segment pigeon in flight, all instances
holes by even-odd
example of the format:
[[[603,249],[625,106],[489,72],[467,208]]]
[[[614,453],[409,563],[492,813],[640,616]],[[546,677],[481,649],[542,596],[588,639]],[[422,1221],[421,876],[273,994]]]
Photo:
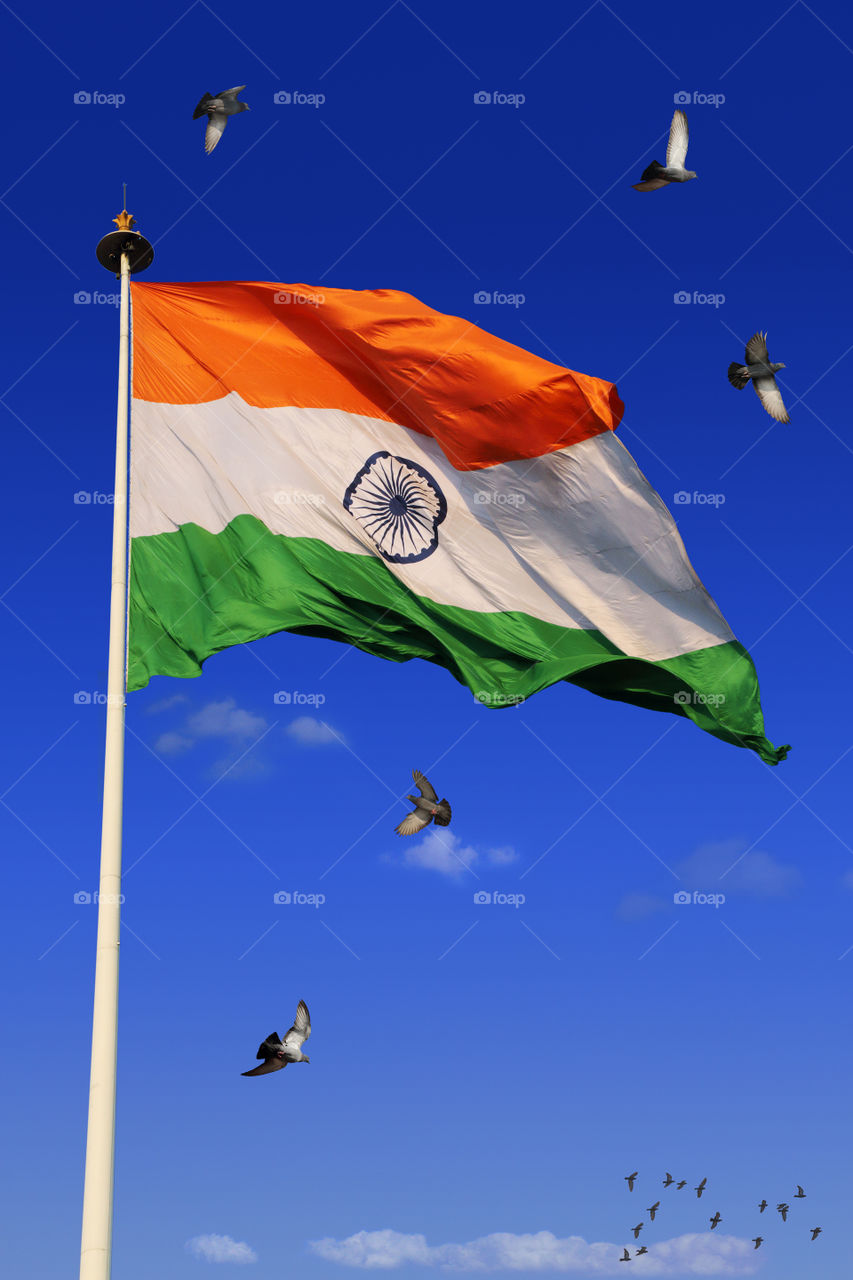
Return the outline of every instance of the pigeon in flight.
[[[813,1242],[822,1231],[822,1228],[818,1227],[816,1228],[810,1229],[812,1233],[812,1240]]]
[[[797,1189],[797,1193],[794,1198],[806,1198],[806,1194],[801,1186],[798,1183]]]
[[[706,1187],[707,1178],[703,1178],[699,1185],[694,1188],[697,1193],[697,1198],[701,1198],[702,1193]]]
[[[634,1188],[634,1181],[638,1176],[638,1172],[636,1171],[624,1179],[628,1182],[628,1189],[632,1192]]]
[[[632,1260],[629,1253],[627,1247],[624,1247],[623,1255],[620,1259],[621,1262],[631,1261]]]
[[[718,1211],[716,1211],[714,1217],[710,1219],[710,1225],[712,1230],[716,1228],[716,1227],[722,1219]]]
[[[644,1224],[642,1222],[636,1225],[632,1230],[634,1235],[635,1241],[639,1236],[639,1234],[642,1229]]]
[[[655,1220],[655,1216],[656,1212],[660,1205],[660,1200],[647,1210],[650,1214],[650,1219],[652,1222]]]
[[[673,183],[683,183],[698,176],[696,172],[687,170],[684,166],[688,145],[688,124],[686,114],[677,108],[672,119],[666,157],[666,165],[662,166],[656,160],[643,171],[641,183],[633,184],[635,190],[643,192],[652,191]]]
[[[784,1223],[787,1219],[787,1213],[789,1209],[789,1205],[784,1203],[780,1203],[777,1207],[777,1210],[781,1215]]]
[[[686,1180],[681,1180],[675,1185],[677,1190],[683,1189],[687,1185]]]
[[[667,1187],[672,1184],[676,1180],[674,1180],[669,1172],[667,1172],[663,1185]]]
[[[752,1238],[755,1248],[758,1249],[763,1242],[764,1237],[758,1237]]]
[[[395,829],[397,834],[405,836],[415,834],[421,831],[434,819],[437,826],[448,826],[451,820],[451,807],[446,799],[439,801],[436,793],[426,777],[416,769],[411,772],[420,794],[416,797],[409,794],[406,798],[417,806]],[[631,1176],[631,1182],[637,1175],[636,1173]]]
[[[283,1042],[275,1031],[260,1045],[256,1057],[263,1060],[262,1065],[241,1074],[245,1076],[256,1076],[283,1069],[290,1062],[310,1062],[309,1058],[302,1053],[302,1045],[311,1035],[311,1028],[309,1011],[304,1001],[300,1000],[297,1009],[294,1024],[288,1031]]]
[[[208,121],[205,136],[205,153],[210,154],[217,145],[227,124],[228,117],[249,109],[247,103],[237,100],[237,94],[247,87],[244,85],[221,91],[215,96],[205,93],[195,109],[193,116],[194,120],[206,114]]]
[[[764,1198],[760,1203],[758,1207],[760,1212],[763,1213],[767,1206],[768,1202]]]
[[[642,1246],[637,1252],[634,1256],[640,1256],[649,1252],[646,1246]]]
[[[758,332],[746,344],[745,365],[740,365],[735,362],[731,363],[728,370],[728,379],[733,387],[740,390],[751,380],[764,409],[773,419],[782,423],[788,423],[790,419],[777,386],[774,375],[777,371],[786,367],[785,363],[774,363],[770,362],[766,341],[766,333]]]

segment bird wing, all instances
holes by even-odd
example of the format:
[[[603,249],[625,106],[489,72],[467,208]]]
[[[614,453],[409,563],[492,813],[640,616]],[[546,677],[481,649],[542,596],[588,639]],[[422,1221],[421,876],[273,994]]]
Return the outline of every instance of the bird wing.
[[[213,94],[205,93],[200,100],[193,114],[193,118],[194,120],[199,118],[206,113],[206,105],[213,99]]]
[[[434,802],[438,799],[437,794],[425,776],[419,771],[415,769],[412,772],[413,779],[421,795],[425,798]]]
[[[279,1048],[281,1047],[282,1041],[276,1032],[272,1032],[260,1046],[256,1055],[257,1059],[263,1059],[267,1058]]]
[[[437,826],[449,826],[452,816],[452,811],[450,806],[446,799],[442,799],[439,803],[440,812],[434,815],[434,820]]]
[[[790,419],[774,377],[771,375],[763,378],[753,379],[753,385],[766,412],[774,419],[783,423],[789,423]]]
[[[766,341],[766,333],[758,332],[746,343],[746,364],[765,363],[769,363],[769,356]]]
[[[414,809],[395,829],[398,835],[405,836],[416,834],[425,828],[431,822],[431,816],[420,809]]]
[[[208,124],[206,129],[204,145],[206,154],[210,154],[215,149],[227,124],[227,116],[221,112],[211,112],[208,117]]]
[[[634,189],[641,192],[652,191],[660,188],[669,185],[668,179],[652,179],[635,184],[632,184]]]
[[[667,167],[684,168],[688,145],[688,126],[686,114],[678,108],[674,113],[672,120],[666,158]]]
[[[304,1001],[300,1000],[297,1009],[294,1024],[287,1032],[283,1042],[286,1049],[299,1049],[306,1040],[310,1037],[311,1031],[310,1017],[308,1009]]]
[[[220,99],[235,99],[238,94],[248,86],[242,85],[223,91],[221,91],[215,96]]]
[[[799,1198],[805,1198],[805,1194],[803,1189],[801,1185],[797,1184],[797,1194]]]
[[[272,1057],[255,1068],[247,1072],[241,1073],[244,1076],[257,1076],[283,1069],[287,1064],[286,1060]]]

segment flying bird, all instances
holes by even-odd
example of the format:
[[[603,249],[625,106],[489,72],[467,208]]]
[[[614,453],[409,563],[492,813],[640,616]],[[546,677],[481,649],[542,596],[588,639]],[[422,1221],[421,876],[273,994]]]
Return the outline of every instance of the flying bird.
[[[701,1198],[702,1193],[706,1187],[707,1178],[703,1178],[701,1182],[694,1189],[697,1193],[697,1198]]]
[[[798,1183],[797,1189],[797,1193],[794,1198],[806,1198],[806,1194],[801,1186]]]
[[[629,1253],[627,1247],[624,1247],[623,1255],[620,1261],[624,1262],[632,1260]]]
[[[774,374],[787,366],[783,363],[774,363],[770,361],[766,341],[767,333],[757,332],[746,344],[744,365],[740,365],[735,362],[731,363],[728,370],[728,379],[733,387],[740,390],[751,380],[764,409],[773,419],[782,423],[788,423],[790,419],[777,386]]]
[[[777,1207],[777,1209],[780,1213],[784,1223],[787,1219],[787,1213],[789,1209],[789,1205],[784,1203],[780,1203]]]
[[[764,1237],[758,1237],[752,1238],[754,1243],[755,1249],[758,1249],[763,1242]]]
[[[221,91],[215,96],[205,93],[195,109],[193,116],[194,120],[206,114],[208,119],[204,144],[206,153],[210,154],[217,145],[227,124],[228,117],[249,109],[247,103],[237,100],[237,94],[247,87],[244,85]]]
[[[660,1205],[660,1200],[647,1210],[650,1214],[651,1221],[654,1221],[656,1212]]]
[[[300,1000],[297,1009],[294,1024],[288,1031],[283,1042],[275,1031],[260,1045],[256,1057],[263,1060],[262,1065],[241,1074],[245,1076],[256,1076],[283,1069],[290,1062],[310,1062],[310,1058],[302,1053],[302,1045],[311,1035],[311,1028],[309,1011],[304,1001]]]
[[[424,829],[434,819],[437,826],[448,826],[451,820],[451,806],[445,798],[439,801],[436,793],[426,777],[416,769],[411,773],[419,792],[418,797],[409,794],[406,798],[414,803],[416,807],[395,829],[397,834],[405,836],[415,834]],[[634,1189],[630,1184],[638,1174],[634,1173],[629,1181],[629,1189]]]
[[[675,1185],[677,1190],[683,1189],[687,1185],[686,1180],[681,1180]]]
[[[763,1213],[767,1206],[768,1202],[764,1198],[760,1203],[758,1207],[760,1212]]]
[[[639,1234],[642,1229],[644,1224],[642,1222],[636,1225],[632,1230],[634,1235],[635,1240],[638,1238]]]
[[[663,1185],[667,1187],[672,1184],[676,1180],[674,1180],[669,1172],[667,1172]]]
[[[684,166],[688,145],[688,124],[686,114],[677,108],[672,119],[666,157],[666,165],[662,166],[656,160],[643,171],[641,183],[633,184],[635,190],[643,192],[652,191],[673,183],[683,183],[698,176],[696,172],[687,170]]]
[[[818,1227],[811,1229],[812,1234],[811,1238],[813,1242],[822,1231],[822,1228]]]
[[[714,1217],[709,1220],[712,1230],[716,1228],[716,1227],[722,1219],[720,1213],[716,1211]]]
[[[635,1256],[640,1256],[648,1252],[647,1247],[643,1246],[637,1250]]]

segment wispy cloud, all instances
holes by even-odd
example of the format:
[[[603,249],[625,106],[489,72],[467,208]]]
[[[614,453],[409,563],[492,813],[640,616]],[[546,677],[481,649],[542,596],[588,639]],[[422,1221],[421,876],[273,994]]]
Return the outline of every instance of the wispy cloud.
[[[304,745],[343,745],[343,736],[327,724],[312,716],[302,716],[297,718],[288,725],[285,731],[288,735]]]
[[[237,706],[235,699],[231,698],[218,702],[211,702],[187,718],[187,730],[196,737],[228,738],[239,741],[258,737],[266,727],[266,720]]]
[[[699,845],[688,857],[673,865],[679,879],[672,882],[672,889],[711,894],[722,893],[727,901],[739,897],[749,897],[763,899],[779,899],[790,895],[798,888],[803,878],[795,865],[781,862],[768,852],[757,849],[749,850],[749,843],[742,838]],[[626,920],[638,920],[673,907],[673,893],[660,896],[643,892],[631,892],[621,898],[616,909],[617,915]],[[853,889],[853,873],[849,884]]]
[[[190,1239],[186,1244],[187,1251],[199,1258],[212,1263],[230,1263],[245,1264],[257,1262],[257,1255],[246,1242],[238,1242],[229,1236],[216,1234],[205,1234]]]
[[[525,1234],[495,1233],[461,1244],[428,1245],[425,1236],[387,1230],[361,1231],[342,1240],[327,1238],[308,1243],[314,1253],[328,1261],[355,1268],[389,1270],[412,1264],[449,1271],[555,1272],[590,1275],[620,1275],[621,1244],[589,1243],[580,1236],[560,1238],[548,1231]],[[632,1260],[639,1274],[680,1276],[749,1275],[756,1271],[753,1243],[736,1237],[693,1233],[653,1245],[647,1254]]]
[[[386,860],[412,867],[435,871],[450,878],[457,878],[474,868],[475,864],[496,867],[504,867],[517,860],[518,854],[509,846],[479,850],[472,846],[465,846],[460,837],[448,829],[431,827],[420,842],[406,845],[401,859],[393,855],[388,855]]]
[[[194,745],[193,739],[179,733],[171,731],[162,734],[157,740],[154,748],[159,754],[168,755],[176,755],[188,750]]]
[[[189,702],[188,695],[179,693],[161,700],[152,704],[146,708],[146,714],[159,714],[175,707]]]
[[[155,751],[164,756],[177,756],[190,751],[201,741],[224,742],[229,750],[228,756],[213,766],[213,775],[241,779],[262,776],[269,771],[269,766],[257,757],[247,754],[253,743],[262,737],[268,726],[264,718],[238,706],[234,697],[210,702],[188,715],[178,728],[163,732],[154,743]],[[160,704],[162,711],[187,702],[185,695],[177,695]]]

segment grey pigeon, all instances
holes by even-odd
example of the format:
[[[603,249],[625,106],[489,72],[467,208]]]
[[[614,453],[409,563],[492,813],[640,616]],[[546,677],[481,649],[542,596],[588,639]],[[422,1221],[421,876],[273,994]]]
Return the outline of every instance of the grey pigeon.
[[[697,1198],[701,1198],[702,1193],[706,1187],[707,1178],[703,1178],[699,1185],[694,1188],[697,1193]]]
[[[635,1256],[640,1256],[648,1252],[647,1246],[642,1246],[637,1252]]]
[[[667,1172],[663,1185],[667,1187],[672,1184],[674,1180],[669,1172]]]
[[[763,1237],[758,1237],[752,1238],[755,1248],[758,1249],[763,1242]]]
[[[221,91],[215,96],[205,93],[193,113],[193,120],[207,114],[208,120],[205,136],[205,153],[210,154],[217,145],[227,123],[228,117],[249,109],[248,104],[237,100],[237,94],[247,87],[244,85]]]
[[[801,1186],[798,1183],[797,1189],[797,1193],[794,1198],[806,1198],[806,1194]]]
[[[789,1205],[784,1203],[780,1203],[777,1207],[777,1210],[781,1215],[784,1223],[787,1219],[787,1213],[789,1209]]]
[[[644,1224],[642,1222],[636,1225],[632,1230],[634,1235],[635,1241],[639,1236],[639,1234],[642,1229]]]
[[[709,1220],[712,1230],[716,1228],[716,1227],[722,1219],[720,1213],[716,1210],[714,1217]]]
[[[662,166],[656,160],[643,171],[641,183],[633,184],[635,190],[643,192],[652,191],[673,183],[683,183],[698,176],[696,172],[687,170],[684,166],[688,145],[688,126],[686,114],[677,108],[672,119],[666,157],[666,165]]]
[[[768,1202],[764,1198],[760,1203],[758,1207],[760,1212],[763,1213],[767,1206]]]
[[[424,829],[434,819],[437,826],[448,826],[451,820],[451,806],[445,798],[439,801],[436,793],[425,776],[416,769],[411,772],[420,796],[408,795],[406,798],[414,803],[416,807],[395,829],[398,834],[404,836],[415,834]]]
[[[773,374],[787,366],[783,363],[770,363],[766,341],[766,333],[758,332],[746,343],[745,364],[731,363],[728,370],[728,380],[737,389],[743,389],[751,379],[764,409],[773,419],[787,424],[790,420]]]
[[[627,1247],[624,1247],[623,1255],[620,1261],[624,1262],[632,1260],[629,1253]]]
[[[628,1182],[628,1189],[632,1192],[634,1188],[634,1181],[638,1176],[638,1172],[636,1171],[624,1179]]]
[[[822,1228],[818,1227],[816,1228],[810,1229],[812,1233],[812,1240],[813,1242],[822,1231]]]
[[[241,1074],[245,1076],[257,1076],[282,1069],[290,1062],[310,1062],[310,1058],[302,1053],[302,1045],[311,1035],[311,1028],[309,1011],[304,1001],[300,1000],[297,1009],[294,1023],[282,1041],[275,1031],[260,1045],[256,1057],[263,1060],[262,1065]]]
[[[656,1212],[660,1205],[660,1200],[652,1206],[647,1210],[650,1214],[650,1220],[654,1222]]]

